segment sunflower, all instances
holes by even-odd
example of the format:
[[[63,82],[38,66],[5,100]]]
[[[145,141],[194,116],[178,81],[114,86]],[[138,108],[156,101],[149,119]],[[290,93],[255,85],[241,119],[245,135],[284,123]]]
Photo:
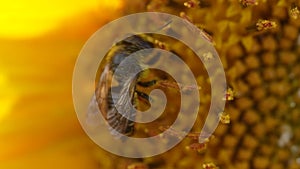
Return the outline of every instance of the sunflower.
[[[0,17],[10,16],[0,28],[1,57],[0,66],[0,85],[1,89],[0,98],[1,103],[0,110],[0,168],[12,169],[17,168],[112,168],[127,169],[138,168],[142,169],[153,168],[193,168],[268,169],[300,169],[300,36],[299,32],[300,28],[299,12],[300,2],[296,0],[190,0],[131,0],[91,1],[77,3],[72,1],[47,8],[47,4],[38,6],[34,3],[24,3],[19,6],[10,4],[10,10],[2,10]],[[231,86],[229,93],[234,93],[234,99],[228,102],[224,112],[227,124],[220,124],[211,139],[204,145],[194,145],[188,138],[168,152],[157,156],[140,159],[123,158],[109,153],[99,147],[90,140],[80,127],[72,105],[71,82],[73,68],[77,56],[88,37],[105,23],[123,15],[145,11],[153,11],[170,13],[179,16],[191,22],[207,33],[212,39],[223,63],[228,82]],[[27,16],[26,12],[38,9],[36,13]],[[82,6],[85,10],[78,12],[78,5]],[[52,21],[52,24],[43,25],[44,21]],[[200,77],[196,81],[205,82],[204,78]],[[22,20],[21,24],[16,24],[18,17]],[[189,137],[193,137],[194,133],[190,133]],[[198,119],[200,125],[202,119]]]

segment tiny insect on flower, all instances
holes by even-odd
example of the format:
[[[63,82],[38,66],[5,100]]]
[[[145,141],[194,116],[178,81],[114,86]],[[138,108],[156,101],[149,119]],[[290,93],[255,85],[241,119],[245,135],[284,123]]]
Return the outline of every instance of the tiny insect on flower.
[[[195,0],[190,0],[186,2],[184,2],[184,6],[188,7],[189,8],[194,8],[198,6],[199,6],[200,2],[201,1]]]
[[[146,164],[142,163],[134,163],[129,165],[128,164],[127,169],[148,169],[148,166]]]
[[[223,99],[223,100],[230,101],[234,100],[235,93],[234,92],[232,88],[230,86],[226,91],[225,95]]]
[[[296,19],[300,18],[300,12],[298,7],[297,7],[294,3],[289,11],[290,16],[294,19]]]
[[[259,31],[269,30],[272,29],[277,28],[277,23],[273,21],[267,20],[265,20],[259,19],[257,23],[256,24],[256,29]]]
[[[245,7],[251,6],[258,5],[258,1],[256,0],[240,0],[240,3]]]
[[[214,163],[210,162],[208,163],[206,163],[202,165],[203,169],[219,169],[219,167],[217,167]]]
[[[230,122],[230,115],[228,113],[222,112],[219,114],[219,119],[221,122],[221,123],[225,124],[229,124]]]

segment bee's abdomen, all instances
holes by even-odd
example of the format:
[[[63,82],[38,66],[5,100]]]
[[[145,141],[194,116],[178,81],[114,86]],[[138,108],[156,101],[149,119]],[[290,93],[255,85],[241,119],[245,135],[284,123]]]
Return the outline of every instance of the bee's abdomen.
[[[106,66],[108,70],[102,73],[103,78],[100,79],[98,88],[101,88],[101,85],[105,85],[105,89],[104,93],[105,93],[104,99],[99,99],[102,109],[106,109],[104,113],[102,112],[110,126],[110,130],[112,134],[118,137],[122,136],[119,134],[131,135],[133,134],[134,126],[134,121],[128,119],[134,119],[136,112],[132,109],[131,104],[135,108],[134,94],[136,87],[138,73],[134,78],[134,73],[129,72],[137,72],[141,71],[139,59],[134,59],[127,63],[124,60],[130,55],[140,50],[154,47],[152,43],[144,40],[143,38],[139,36],[133,35],[120,42],[115,45],[111,51],[107,54],[108,62]],[[111,87],[110,83],[113,80],[117,81],[118,86]],[[129,98],[123,97],[129,92]],[[126,64],[122,64],[123,60]],[[140,57],[146,57],[145,55]]]

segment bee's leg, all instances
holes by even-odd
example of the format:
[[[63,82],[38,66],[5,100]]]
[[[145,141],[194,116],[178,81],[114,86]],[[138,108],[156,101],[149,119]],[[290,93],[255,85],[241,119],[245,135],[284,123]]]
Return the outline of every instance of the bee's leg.
[[[135,92],[137,95],[139,100],[143,102],[147,105],[150,106],[151,105],[150,102],[152,99],[148,94],[141,92],[136,90]]]
[[[144,82],[139,82],[137,83],[138,85],[143,87],[145,88],[150,87],[157,84],[160,86],[167,88],[180,89],[182,87],[187,87],[183,85],[182,85],[179,83],[166,80],[154,80],[150,81]]]
[[[146,87],[150,87],[156,84],[157,82],[157,80],[150,80],[152,81],[143,82],[139,82],[137,83],[138,85],[146,88]]]
[[[150,100],[150,96],[145,93],[138,91],[134,91],[137,93],[138,97],[142,97],[141,98],[146,100],[149,101]]]
[[[179,91],[183,90],[181,91],[189,91],[196,90],[200,90],[201,88],[200,86],[190,85],[184,85],[180,83],[164,80],[161,81],[160,80],[158,84],[162,87],[170,89],[171,88]]]

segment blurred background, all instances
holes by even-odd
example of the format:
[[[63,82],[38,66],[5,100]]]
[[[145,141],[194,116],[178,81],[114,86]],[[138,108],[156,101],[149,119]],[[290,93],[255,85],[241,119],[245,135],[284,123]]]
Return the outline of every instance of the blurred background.
[[[205,168],[204,164],[215,164],[221,168],[244,169],[256,168],[261,169],[300,169],[300,38],[299,34],[300,24],[300,14],[290,10],[300,6],[300,1],[292,0],[217,0],[213,1],[195,0],[189,2],[199,2],[196,8],[183,4],[189,0],[71,0],[60,1],[17,0],[1,2],[0,9],[0,152],[0,169],[39,168],[62,168],[83,169],[109,168],[132,169],[137,166],[141,169],[154,168]],[[84,44],[91,35],[104,24],[123,15],[141,11],[157,11],[170,13],[185,18],[207,31],[212,37],[225,69],[228,81],[235,93],[235,99],[227,104],[225,111],[230,115],[230,125],[220,124],[215,133],[215,138],[210,141],[205,152],[187,150],[186,146],[190,145],[191,141],[185,141],[180,145],[166,153],[152,158],[138,159],[128,159],[115,156],[103,150],[93,143],[83,131],[77,119],[72,102],[72,75],[75,62],[80,51]],[[277,26],[271,27],[265,26],[266,30],[260,31],[257,26],[260,18],[276,22]],[[206,80],[198,78],[200,82]]]
[[[27,0],[18,0],[14,1],[2,1],[0,7],[0,87],[0,169],[29,168],[93,168],[95,158],[90,150],[91,146],[95,146],[83,132],[80,126],[73,108],[72,97],[72,72],[77,57],[86,40],[102,25],[119,16],[122,5],[121,0],[69,0],[65,1],[57,0],[49,1]]]

